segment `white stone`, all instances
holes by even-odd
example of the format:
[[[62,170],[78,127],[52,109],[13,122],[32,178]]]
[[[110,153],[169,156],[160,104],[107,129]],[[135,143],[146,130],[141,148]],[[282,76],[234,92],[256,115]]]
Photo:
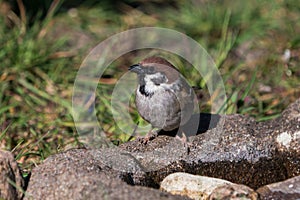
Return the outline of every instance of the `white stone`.
[[[290,144],[290,143],[292,140],[292,136],[286,132],[282,132],[284,133],[279,134],[276,139],[278,140],[276,141],[287,148],[289,148]]]
[[[177,172],[179,173],[174,173],[167,176],[161,183],[160,189],[164,191],[166,191],[173,194],[187,196],[190,198],[194,199],[201,200],[207,199],[214,189],[221,186],[234,185],[238,185],[231,182],[221,179],[203,176],[192,175],[192,174]]]

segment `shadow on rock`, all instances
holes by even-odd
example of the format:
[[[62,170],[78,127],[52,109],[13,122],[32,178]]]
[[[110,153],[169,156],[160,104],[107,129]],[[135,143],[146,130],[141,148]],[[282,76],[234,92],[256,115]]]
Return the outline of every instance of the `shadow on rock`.
[[[203,113],[193,114],[188,122],[178,129],[172,130],[173,131],[168,131],[160,130],[158,134],[161,135],[176,136],[174,135],[181,134],[182,132],[187,136],[194,136],[203,133],[216,127],[219,122],[221,115],[215,114]]]

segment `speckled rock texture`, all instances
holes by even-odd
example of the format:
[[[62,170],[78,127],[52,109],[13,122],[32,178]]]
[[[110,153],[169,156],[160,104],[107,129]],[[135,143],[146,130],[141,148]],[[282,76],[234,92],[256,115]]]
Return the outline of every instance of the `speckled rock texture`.
[[[246,185],[254,189],[267,184],[284,180],[295,176],[300,175],[300,99],[292,104],[283,112],[281,117],[267,122],[257,122],[252,118],[246,117],[241,115],[211,116],[212,119],[218,119],[217,125],[213,125],[212,128],[201,134],[189,137],[190,145],[188,155],[184,149],[184,146],[176,142],[174,138],[161,136],[144,145],[137,141],[126,143],[120,146],[121,149],[129,151],[133,157],[142,153],[147,156],[138,156],[140,163],[146,163],[151,161],[151,165],[145,165],[156,184],[157,184],[168,174],[179,171],[194,174],[214,177],[228,180],[235,183]],[[158,156],[155,154],[159,151],[163,151]]]
[[[21,187],[21,189],[25,186],[24,183],[21,173],[19,169],[16,161],[14,160],[14,156],[9,152],[0,150],[0,199],[12,200],[17,199],[21,199],[23,195],[23,194],[20,189]],[[14,184],[16,187],[13,186]],[[20,188],[18,189],[15,187]]]
[[[291,178],[286,180],[282,182],[275,183],[261,187],[262,188],[257,189],[257,193],[259,194],[261,200],[271,200],[280,199],[299,200],[300,198],[300,176],[296,176],[298,177]]]
[[[254,191],[243,185],[233,184],[232,185],[228,185],[220,186],[213,190],[211,195],[208,198],[208,200],[258,200],[258,194],[254,192]]]
[[[224,116],[204,114],[198,116],[200,123],[198,135],[192,135],[186,131],[195,125],[195,121],[190,122],[190,126],[184,127],[184,131],[189,137],[188,146],[176,138],[162,135],[144,144],[139,140],[128,142],[117,147],[97,149],[76,149],[48,157],[45,162],[33,170],[28,187],[27,194],[36,199],[99,199],[103,198],[114,199],[182,199],[183,197],[174,196],[151,188],[158,189],[161,181],[168,175],[175,172],[182,172],[224,179],[237,184],[243,184],[253,189],[300,175],[300,99],[288,107],[279,118],[265,122],[257,122],[253,119],[242,115],[230,115]],[[141,187],[147,186],[152,188]]]
[[[101,154],[105,152],[96,150],[92,151],[82,149],[75,149],[47,158],[43,164],[33,170],[32,173],[25,199],[47,199],[51,200],[60,199],[117,199],[134,200],[145,199],[149,200],[162,199],[172,199],[176,200],[185,199],[189,199],[186,197],[176,196],[150,188],[138,186],[131,186],[122,181],[129,177],[127,174],[117,173],[111,169],[97,158],[97,154]]]

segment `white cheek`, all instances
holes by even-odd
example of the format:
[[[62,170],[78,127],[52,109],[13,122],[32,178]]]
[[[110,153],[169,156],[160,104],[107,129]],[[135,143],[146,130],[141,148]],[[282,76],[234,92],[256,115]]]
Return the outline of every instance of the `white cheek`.
[[[179,79],[174,82],[174,84],[163,83],[159,85],[155,85],[155,83],[150,79],[154,77],[145,77],[145,91],[149,92],[147,93],[152,93],[164,90],[176,91],[180,90],[181,84],[181,80]],[[149,76],[151,75],[146,75]]]
[[[145,83],[145,90],[150,93],[156,92],[160,90],[162,90],[167,87],[169,86],[166,86],[170,84],[161,83],[163,84],[157,85],[150,79],[161,78],[163,75],[160,73],[154,73],[156,74],[147,75],[144,77]],[[168,81],[167,79],[166,82]]]
[[[162,86],[158,86],[156,85],[151,81],[147,82],[146,80],[145,89],[148,93],[158,92],[157,91],[163,88],[160,87]]]

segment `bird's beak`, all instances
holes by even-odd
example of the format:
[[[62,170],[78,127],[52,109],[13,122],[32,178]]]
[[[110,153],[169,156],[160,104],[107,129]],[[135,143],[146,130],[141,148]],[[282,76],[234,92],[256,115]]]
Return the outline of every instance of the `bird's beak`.
[[[131,66],[130,65],[129,70],[138,74],[140,74],[144,72],[144,70],[139,64],[135,64]]]

